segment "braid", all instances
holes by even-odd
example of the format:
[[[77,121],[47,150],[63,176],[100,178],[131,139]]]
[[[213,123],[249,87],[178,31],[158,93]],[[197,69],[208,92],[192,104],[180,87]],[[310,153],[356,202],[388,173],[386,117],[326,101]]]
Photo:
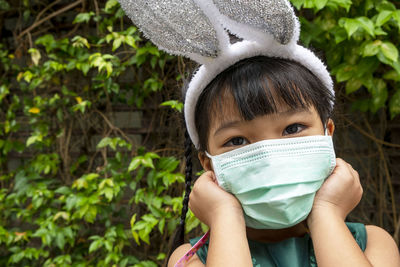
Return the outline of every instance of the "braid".
[[[192,144],[187,130],[185,130],[185,160],[186,164],[185,169],[185,193],[183,201],[183,205],[181,215],[181,219],[180,224],[184,229],[186,216],[188,209],[189,196],[191,191],[192,175],[192,161],[191,157],[192,151]]]
[[[188,209],[189,196],[191,191],[192,175],[192,160],[191,156],[192,152],[192,143],[189,135],[187,129],[185,131],[185,144],[184,142],[185,150],[185,164],[186,162],[185,171],[185,192],[183,200],[183,204],[181,213],[180,222],[177,230],[175,234],[174,238],[169,254],[168,259],[174,250],[178,247],[184,243],[185,222],[186,216]]]

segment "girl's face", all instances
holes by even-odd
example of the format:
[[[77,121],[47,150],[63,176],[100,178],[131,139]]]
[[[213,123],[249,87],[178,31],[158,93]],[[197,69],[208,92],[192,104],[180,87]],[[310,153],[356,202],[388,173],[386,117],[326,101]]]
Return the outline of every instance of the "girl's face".
[[[241,116],[232,96],[225,95],[223,102],[223,108],[215,112],[210,123],[210,130],[208,136],[208,143],[207,152],[212,155],[217,155],[249,144],[268,139],[273,139],[299,137],[325,134],[325,129],[318,113],[314,107],[303,109],[291,109],[285,104],[281,104],[277,106],[277,113],[259,116],[249,121],[244,120]],[[205,170],[211,169],[209,160],[203,153],[199,153],[199,158]],[[326,126],[329,135],[333,135],[334,127],[333,121],[329,119]]]

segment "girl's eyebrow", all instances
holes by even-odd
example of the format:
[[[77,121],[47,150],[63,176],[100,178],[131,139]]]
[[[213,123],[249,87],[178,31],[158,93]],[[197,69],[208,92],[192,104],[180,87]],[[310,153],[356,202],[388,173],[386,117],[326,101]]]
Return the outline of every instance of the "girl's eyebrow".
[[[222,123],[214,133],[214,136],[219,134],[221,131],[227,128],[230,128],[235,126],[241,123],[242,122],[244,121],[242,120],[235,120],[231,121],[226,121]]]
[[[292,108],[294,109],[289,109],[284,111],[275,113],[276,115],[281,116],[288,116],[298,113],[312,113],[309,108]]]

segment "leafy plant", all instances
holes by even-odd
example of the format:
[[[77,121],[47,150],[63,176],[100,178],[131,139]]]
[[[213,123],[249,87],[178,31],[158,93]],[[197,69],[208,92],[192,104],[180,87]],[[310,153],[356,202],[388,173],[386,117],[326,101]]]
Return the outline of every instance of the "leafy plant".
[[[108,0],[101,11],[81,11],[69,23],[81,30],[67,37],[60,37],[53,32],[38,35],[24,55],[27,59],[26,64],[20,62],[21,55],[6,48],[5,44],[0,45],[1,68],[5,74],[1,76],[0,97],[0,181],[2,186],[0,192],[0,264],[6,266],[156,266],[164,260],[166,247],[160,240],[168,240],[177,225],[182,196],[173,191],[184,179],[178,168],[181,162],[174,157],[147,151],[112,123],[106,111],[114,105],[132,106],[137,109],[146,105],[146,99],[163,89],[167,63],[176,59],[159,51],[151,44],[143,40],[136,28],[122,24],[123,13],[116,0]],[[9,3],[10,12],[20,8],[24,13],[35,14],[34,5],[26,2],[21,8]],[[30,155],[21,162],[10,166],[10,155]],[[86,26],[98,29],[94,36],[83,30]],[[83,133],[82,138],[78,139],[77,131]],[[124,82],[126,76],[134,77]]]
[[[370,0],[363,1],[335,0],[316,1],[312,0],[292,0],[293,4],[297,9],[304,8],[312,9],[312,16],[301,17],[302,29],[302,41],[307,45],[312,45],[325,53],[326,60],[337,82],[343,84],[347,95],[358,99],[353,102],[353,108],[366,112],[376,113],[379,109],[388,109],[392,119],[400,113],[399,103],[400,77],[399,47],[400,17],[400,10],[393,1]],[[359,99],[358,95],[365,95],[365,99]]]

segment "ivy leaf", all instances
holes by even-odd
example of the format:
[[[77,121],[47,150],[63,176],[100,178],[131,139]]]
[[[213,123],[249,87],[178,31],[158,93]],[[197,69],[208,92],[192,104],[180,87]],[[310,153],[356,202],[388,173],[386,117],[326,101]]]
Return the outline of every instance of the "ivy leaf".
[[[392,3],[388,1],[378,1],[379,4],[376,6],[376,10],[380,12],[387,10],[388,11],[394,11],[396,10],[396,6]]]
[[[334,33],[335,39],[336,44],[340,43],[345,40],[347,39],[347,34],[346,30],[342,28],[336,27],[337,29],[335,31],[331,31]]]
[[[388,80],[392,80],[398,82],[400,82],[400,73],[398,73],[398,72],[394,70],[389,70],[391,71],[386,72],[383,77],[384,79]]]
[[[131,36],[127,35],[125,38],[125,43],[132,47],[132,48],[137,49],[136,42],[135,44],[135,39]]]
[[[339,22],[339,25],[343,26],[347,33],[348,38],[349,38],[357,31],[360,26],[360,23],[357,21],[353,19],[345,18],[341,18]]]
[[[76,16],[73,22],[74,24],[78,23],[87,22],[85,23],[89,22],[90,18],[95,15],[94,12],[90,12],[86,13],[81,13]]]
[[[382,45],[382,41],[378,40],[375,40],[375,41],[367,43],[364,47],[363,51],[363,55],[364,57],[375,56],[380,50],[380,46]]]
[[[90,45],[87,39],[78,35],[79,36],[75,36],[71,41],[73,42],[72,45],[74,47],[80,47],[78,48],[85,47],[90,48]]]
[[[161,106],[168,106],[172,108],[173,109],[177,110],[178,112],[182,112],[183,107],[183,103],[181,101],[175,100],[168,100],[170,101],[166,101],[161,104]]]
[[[103,138],[97,145],[97,148],[103,148],[112,144],[113,142],[112,143],[112,138],[108,137]]]
[[[348,13],[350,9],[352,4],[352,0],[331,0],[326,4],[335,8],[340,7],[345,8]]]
[[[349,94],[354,92],[358,90],[362,85],[362,81],[356,78],[352,78],[346,82],[346,94]]]
[[[56,235],[56,240],[55,238],[56,244],[62,251],[64,249],[65,243],[65,239],[63,233],[59,232]]]
[[[315,6],[317,10],[319,10],[323,9],[326,5],[328,1],[329,0],[313,0]]]
[[[392,119],[393,119],[398,115],[400,114],[400,88],[398,88],[396,92],[390,99],[389,103],[389,107],[391,118]]]
[[[164,253],[159,253],[157,257],[157,260],[162,260],[166,258],[166,254]]]
[[[30,48],[28,51],[31,55],[32,62],[33,62],[36,67],[38,65],[41,58],[41,56],[40,51],[34,48]]]
[[[89,249],[89,253],[91,253],[97,250],[101,247],[102,247],[103,239],[98,239],[94,241],[90,244]]]
[[[105,7],[105,11],[108,12],[112,11],[113,8],[119,4],[117,0],[108,0],[106,3]]]
[[[40,109],[36,107],[33,107],[29,109],[29,113],[36,114],[38,114],[40,111]]]
[[[54,35],[49,34],[45,34],[47,35],[42,36],[37,39],[36,38],[35,44],[38,45],[43,45],[45,48],[47,53],[48,53],[56,47],[57,47],[57,45],[56,41],[53,36]]]
[[[304,0],[291,0],[291,2],[295,8],[299,10],[302,6],[304,4]]]
[[[385,11],[381,11],[378,16],[376,20],[376,24],[377,26],[381,26],[385,24],[385,23],[391,19],[393,13],[392,11],[384,10]]]
[[[143,166],[145,166],[153,169],[155,168],[153,162],[152,158],[148,157],[144,157],[143,159],[142,157],[142,162]]]
[[[375,37],[374,29],[375,27],[373,22],[368,18],[363,16],[364,17],[359,17],[356,19],[360,24],[363,29],[373,37]]]
[[[397,23],[397,24],[400,32],[400,10],[397,10],[392,13],[392,17]]]
[[[123,36],[121,36],[115,39],[114,40],[112,50],[113,51],[117,50],[121,45],[123,40]]]
[[[346,81],[350,79],[354,76],[354,67],[350,65],[342,65],[338,70],[336,74],[336,76],[337,82],[341,82]]]
[[[369,90],[372,96],[371,104],[370,105],[370,109],[372,113],[376,113],[379,109],[385,106],[386,101],[388,97],[388,92],[386,84],[383,79],[374,79],[374,86]]]
[[[142,157],[136,157],[132,159],[131,163],[130,163],[128,168],[128,172],[130,172],[137,169],[140,165],[142,162]]]
[[[398,50],[394,44],[390,42],[386,41],[381,44],[380,49],[385,57],[390,60],[397,63],[399,54]]]
[[[165,221],[165,217],[164,217],[159,221],[158,226],[158,228],[161,234],[163,234],[164,229],[166,220]]]
[[[352,18],[341,18],[339,21],[339,25],[345,28],[348,34],[348,38],[350,38],[360,27],[364,29],[367,33],[373,37],[375,37],[374,28],[374,23],[368,18],[363,16],[354,19]]]

